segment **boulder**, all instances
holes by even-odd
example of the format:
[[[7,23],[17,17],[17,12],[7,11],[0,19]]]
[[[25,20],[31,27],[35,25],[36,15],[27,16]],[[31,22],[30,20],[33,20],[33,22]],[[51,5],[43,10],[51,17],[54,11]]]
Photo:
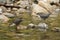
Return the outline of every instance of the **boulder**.
[[[0,8],[0,13],[4,12],[3,11],[1,7]]]
[[[55,18],[59,15],[57,14],[52,14],[48,17],[53,18]]]
[[[27,26],[26,26],[21,25],[17,26],[18,31],[20,29],[27,29]]]
[[[57,7],[56,6],[54,7],[52,6],[48,3],[43,1],[39,1],[38,4],[34,4],[33,2],[32,7],[32,17],[34,20],[38,19],[36,20],[41,20],[41,19],[38,14],[37,16],[37,13],[44,13],[45,14],[50,13],[50,16],[48,16],[53,18],[58,16],[56,15],[57,13],[55,11]]]
[[[55,27],[51,29],[53,30],[52,31],[56,32],[60,32],[60,28],[59,27]]]
[[[47,0],[36,0],[38,1],[42,1],[47,3],[49,1]]]
[[[17,11],[19,9],[15,8],[12,8],[12,10]]]
[[[29,25],[28,23],[27,29],[31,28],[34,29],[35,28],[35,24],[31,23]]]
[[[45,23],[39,23],[38,25],[38,29],[41,31],[47,31],[48,27],[49,26]]]
[[[49,13],[53,13],[54,10],[50,4],[42,1],[39,1],[38,5],[42,7],[48,11]]]
[[[19,4],[20,7],[24,8],[29,5],[29,2],[26,0],[22,1],[19,1],[15,4]]]
[[[3,6],[0,7],[2,10],[2,12],[6,12],[7,8]]]
[[[9,20],[9,18],[4,15],[0,15],[0,20],[4,23],[8,22]]]
[[[59,3],[59,0],[47,0],[48,3],[54,2],[55,3]]]
[[[48,3],[55,2],[53,3],[58,3],[60,1],[58,0],[39,0],[37,1],[42,1]]]
[[[37,13],[41,12],[48,13],[48,11],[44,8],[38,5],[39,4],[34,4],[33,2],[32,7],[32,11],[33,13]]]
[[[56,9],[55,10],[56,13],[60,13],[60,8],[58,8]]]
[[[37,13],[41,13],[41,12],[46,14],[49,13],[47,10],[37,4],[34,4],[33,2],[32,7],[32,16],[35,21],[37,17],[38,19],[36,20],[40,20],[42,19],[38,16],[40,15],[37,15]]]
[[[16,11],[19,13],[26,12],[26,10],[22,8],[21,8]]]
[[[11,12],[11,8],[7,8],[6,12]]]
[[[4,13],[2,14],[10,18],[11,18],[15,17],[15,15],[11,13]]]

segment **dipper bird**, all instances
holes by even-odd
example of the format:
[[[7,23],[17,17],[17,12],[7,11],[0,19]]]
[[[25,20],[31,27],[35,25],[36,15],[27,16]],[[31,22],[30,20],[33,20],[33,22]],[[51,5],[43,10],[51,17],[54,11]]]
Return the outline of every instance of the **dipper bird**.
[[[16,33],[18,33],[18,28],[17,28],[19,24],[23,21],[21,18],[19,18],[15,19],[9,26],[9,29],[14,27],[14,29],[13,30],[9,30],[11,31],[15,30]]]
[[[10,26],[14,26],[14,25],[18,26],[23,20],[22,18],[18,18],[14,20],[10,25]]]
[[[47,14],[43,13],[37,13],[37,15],[38,15],[43,19],[45,20],[46,19],[50,16],[50,13]]]

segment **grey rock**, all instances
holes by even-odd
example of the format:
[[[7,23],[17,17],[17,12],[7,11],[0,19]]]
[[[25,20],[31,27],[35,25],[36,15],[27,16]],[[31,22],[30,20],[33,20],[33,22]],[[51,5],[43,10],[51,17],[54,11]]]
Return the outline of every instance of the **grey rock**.
[[[32,7],[32,15],[33,19],[37,20],[35,19],[38,18],[38,20],[42,20],[41,19],[37,14],[37,13],[41,13],[42,12],[47,14],[48,13],[49,13],[47,10],[37,4],[34,4],[33,2]]]
[[[1,14],[3,10],[2,9],[0,6],[0,14]]]
[[[58,8],[54,11],[57,13],[60,13],[60,8]]]
[[[38,25],[38,29],[41,31],[47,31],[48,27],[49,26],[45,23],[39,23]]]
[[[48,17],[53,18],[54,18],[58,16],[58,14],[52,14]]]
[[[4,15],[10,18],[16,17],[15,16],[15,15],[10,13],[4,13]]]
[[[30,24],[29,23],[27,27],[28,29],[31,28],[35,28],[35,24],[31,23]]]
[[[22,30],[23,29],[27,29],[27,26],[26,26],[21,25],[17,26],[18,31],[20,28]]]
[[[4,3],[2,4],[6,3],[6,0],[0,0],[0,3]]]
[[[18,5],[23,8],[24,8],[29,5],[29,2],[26,0],[22,1],[19,1],[20,4]]]
[[[1,20],[4,24],[5,23],[9,21],[9,18],[3,15],[0,15],[0,22]]]
[[[6,12],[7,8],[3,6],[0,7],[1,12]],[[1,11],[1,9],[2,9],[2,10]]]
[[[22,8],[21,8],[20,9],[19,8],[17,12],[19,13],[24,12],[26,12],[26,10]]]
[[[55,32],[60,32],[60,28],[59,27],[55,27],[51,30]]]

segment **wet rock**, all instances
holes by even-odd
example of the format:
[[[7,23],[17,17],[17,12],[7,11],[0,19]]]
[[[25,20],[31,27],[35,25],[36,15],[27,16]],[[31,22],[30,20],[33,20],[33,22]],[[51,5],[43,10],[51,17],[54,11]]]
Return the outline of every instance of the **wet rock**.
[[[6,12],[11,12],[11,8],[7,8]]]
[[[15,26],[14,22],[13,24],[10,25],[10,27]]]
[[[45,13],[49,13],[47,10],[37,4],[34,4],[33,2],[32,7],[32,16],[35,21],[37,17],[39,21],[40,20],[42,19],[37,15],[37,13],[41,13],[41,12]]]
[[[0,13],[4,12],[3,11],[1,7],[0,8]]]
[[[48,3],[54,2],[55,3],[59,3],[59,0],[47,0]]]
[[[44,8],[38,5],[39,4],[34,4],[33,2],[32,6],[33,10],[32,8],[33,13],[44,12],[44,13],[48,13],[48,11]]]
[[[55,18],[59,15],[55,14],[52,14],[48,17],[53,18]]]
[[[56,13],[60,13],[60,8],[58,8],[56,9],[55,10]]]
[[[38,29],[41,31],[47,31],[48,27],[49,26],[45,23],[39,23],[38,25]]]
[[[16,29],[21,30],[19,29],[23,30],[21,29],[27,29],[27,26],[20,25],[16,27],[18,28]]]
[[[19,9],[15,8],[12,8],[12,10],[17,11]]]
[[[19,13],[26,12],[26,10],[22,8],[20,8],[20,10],[19,8],[17,12]]]
[[[11,18],[15,17],[15,15],[10,13],[4,13],[3,15],[7,16],[7,17]]]
[[[0,7],[2,10],[2,12],[6,12],[7,8],[3,6]]]
[[[48,3],[55,2],[53,3],[58,3],[60,1],[58,0],[39,0],[37,1],[42,1]]]
[[[57,17],[59,15],[57,14],[58,12],[55,12],[56,9],[57,7],[54,7],[49,4],[49,3],[45,2],[43,0],[38,2],[38,4],[34,4],[34,3],[32,4],[32,17],[33,19],[36,20],[36,18],[39,18],[37,20],[41,20],[41,18],[37,15],[37,13],[41,13],[41,12],[45,14],[48,14],[50,18],[54,18],[54,17]],[[51,14],[50,16],[49,14]],[[48,14],[49,13],[49,14]]]
[[[55,32],[60,32],[60,28],[59,27],[55,27],[51,30]]]
[[[4,23],[5,23],[9,21],[9,18],[3,15],[0,15],[0,20]]]
[[[0,4],[1,3],[5,4],[6,2],[6,0],[2,1],[4,0],[0,0]]]
[[[16,3],[19,4],[20,7],[24,8],[29,5],[29,2],[26,0],[22,0],[24,1],[20,1]]]
[[[39,1],[38,5],[46,9],[49,13],[53,13],[54,10],[50,4],[42,1]]]
[[[38,1],[42,1],[47,3],[49,1],[47,0],[36,0]]]
[[[29,25],[28,23],[27,29],[31,28],[34,29],[35,28],[35,24],[31,23]]]

